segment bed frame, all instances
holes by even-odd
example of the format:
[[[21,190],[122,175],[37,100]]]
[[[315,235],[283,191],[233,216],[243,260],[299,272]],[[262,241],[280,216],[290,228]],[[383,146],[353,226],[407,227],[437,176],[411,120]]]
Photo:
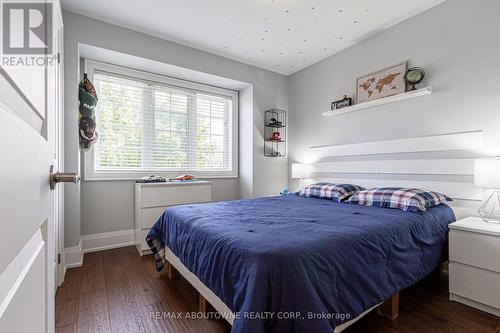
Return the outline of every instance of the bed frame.
[[[165,255],[167,262],[164,269],[168,277],[171,279],[177,278],[179,274],[185,278],[199,293],[198,310],[201,313],[206,313],[211,311],[211,306],[216,311],[227,321],[232,325],[234,319],[234,315],[224,302],[198,279],[198,277],[188,270],[182,263],[178,257],[174,255],[168,247],[165,247]],[[399,292],[385,302],[378,304],[371,308],[365,311],[357,317],[335,328],[334,333],[339,333],[341,332],[374,309],[378,307],[378,314],[391,320],[396,319],[399,314]]]
[[[473,170],[474,158],[489,156],[481,152],[483,137],[482,131],[469,131],[471,132],[453,133],[440,135],[341,145],[314,146],[310,148],[311,156],[316,162],[306,166],[311,169],[314,180],[355,183],[365,187],[396,186],[426,188],[447,194],[455,200],[451,206],[458,219],[467,216],[475,215],[483,197],[482,190],[473,186]],[[165,247],[166,266],[165,271],[170,278],[174,278],[179,272],[199,293],[199,312],[207,312],[210,304],[225,319],[232,325],[235,316],[224,302],[199,280],[193,273],[188,270],[169,248]],[[399,292],[386,301],[367,310],[357,317],[335,328],[334,333],[339,333],[377,307],[379,314],[391,320],[399,316]]]

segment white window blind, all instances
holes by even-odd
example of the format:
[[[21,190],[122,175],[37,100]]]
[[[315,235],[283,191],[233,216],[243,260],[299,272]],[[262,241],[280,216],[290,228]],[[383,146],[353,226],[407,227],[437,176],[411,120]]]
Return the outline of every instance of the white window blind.
[[[233,125],[234,91],[226,95],[210,92],[209,86],[206,91],[191,89],[95,69],[93,78],[99,100],[96,110],[97,126],[99,138],[93,149],[93,173],[169,173],[209,173],[220,176],[233,174]]]

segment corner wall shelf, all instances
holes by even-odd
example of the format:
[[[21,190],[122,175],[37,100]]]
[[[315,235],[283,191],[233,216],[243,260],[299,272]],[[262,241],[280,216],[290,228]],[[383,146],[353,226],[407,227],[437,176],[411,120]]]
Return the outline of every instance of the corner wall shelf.
[[[418,97],[428,95],[432,93],[432,86],[428,86],[417,90],[411,91],[388,97],[383,98],[376,100],[357,104],[337,110],[327,111],[322,113],[323,116],[335,116],[373,107],[381,106],[381,105],[398,102],[404,100]]]
[[[264,155],[267,157],[282,157],[286,156],[286,152],[287,146],[286,141],[287,137],[286,124],[287,126],[286,117],[286,111],[278,109],[273,109],[265,111],[264,118]]]

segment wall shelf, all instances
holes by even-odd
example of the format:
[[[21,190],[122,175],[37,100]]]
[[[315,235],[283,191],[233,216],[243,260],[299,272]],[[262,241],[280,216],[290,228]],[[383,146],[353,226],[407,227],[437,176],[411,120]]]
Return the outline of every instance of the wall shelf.
[[[360,110],[383,105],[397,102],[409,99],[423,96],[428,95],[432,93],[432,86],[428,86],[417,90],[411,91],[388,97],[383,98],[376,100],[357,104],[337,110],[327,111],[322,113],[323,116],[336,116]]]
[[[287,147],[286,142],[287,137],[286,124],[286,110],[272,109],[265,112],[264,117],[264,155],[267,157],[282,157],[286,156],[286,151]]]

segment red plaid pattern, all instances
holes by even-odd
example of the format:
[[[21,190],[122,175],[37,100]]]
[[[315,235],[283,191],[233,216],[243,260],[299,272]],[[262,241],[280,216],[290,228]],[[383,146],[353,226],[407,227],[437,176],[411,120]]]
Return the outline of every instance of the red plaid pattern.
[[[365,189],[357,185],[347,184],[335,184],[323,182],[310,185],[301,190],[298,195],[306,197],[312,197],[332,200],[336,202],[340,202],[346,199],[355,193],[356,193]]]
[[[376,188],[359,192],[349,198],[348,202],[361,205],[388,208],[400,209],[404,211],[425,212],[428,208],[453,200],[446,196],[436,192],[413,188]]]

